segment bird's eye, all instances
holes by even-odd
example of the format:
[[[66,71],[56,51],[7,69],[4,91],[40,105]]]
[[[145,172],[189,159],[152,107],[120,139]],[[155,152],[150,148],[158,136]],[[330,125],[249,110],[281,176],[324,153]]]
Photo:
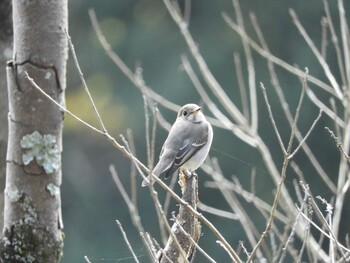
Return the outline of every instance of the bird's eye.
[[[188,114],[189,113],[185,110],[184,112],[183,110],[183,116],[187,116]]]

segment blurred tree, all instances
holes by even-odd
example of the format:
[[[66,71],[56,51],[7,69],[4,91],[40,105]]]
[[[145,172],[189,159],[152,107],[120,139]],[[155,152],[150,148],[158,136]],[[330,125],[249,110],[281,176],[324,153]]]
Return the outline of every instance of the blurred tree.
[[[12,15],[11,0],[2,0],[0,3],[0,66],[0,123],[3,123],[0,127],[0,229],[4,228],[3,227],[3,218],[4,198],[3,193],[5,186],[5,180],[6,154],[8,131],[7,121],[8,105],[7,99],[8,99],[7,93],[6,76],[6,61],[10,59],[12,52]]]
[[[60,189],[61,181],[61,139],[64,115],[54,104],[44,98],[33,86],[26,77],[26,72],[51,96],[60,103],[64,105],[64,99],[67,52],[67,39],[64,31],[67,27],[67,1],[15,1],[13,3],[13,16],[14,40],[13,61],[8,63],[7,70],[9,101],[9,130],[7,158],[4,221],[4,235],[0,248],[0,262],[58,262],[62,254],[63,243],[62,230]]]

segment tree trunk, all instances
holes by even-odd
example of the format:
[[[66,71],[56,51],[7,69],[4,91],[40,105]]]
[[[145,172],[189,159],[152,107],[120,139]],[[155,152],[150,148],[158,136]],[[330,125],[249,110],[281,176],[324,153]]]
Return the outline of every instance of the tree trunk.
[[[1,122],[0,129],[0,230],[4,229],[3,228],[3,220],[4,200],[4,196],[3,194],[5,187],[6,155],[7,144],[8,130],[7,120],[8,110],[8,103],[6,75],[6,61],[10,60],[12,55],[12,39],[13,34],[12,25],[12,9],[11,0],[0,0],[0,124]]]
[[[50,263],[59,262],[63,247],[60,191],[61,179],[61,164],[63,113],[51,102],[42,96],[30,83],[25,77],[25,71],[35,80],[38,85],[60,103],[64,105],[64,98],[67,50],[67,41],[64,30],[67,30],[67,0],[46,1],[34,0],[29,1],[21,0],[13,0],[13,17],[14,39],[13,62],[9,63],[7,67],[9,102],[9,114],[8,118],[9,130],[7,157],[4,221],[4,237],[1,242],[0,253],[0,262],[45,262]]]

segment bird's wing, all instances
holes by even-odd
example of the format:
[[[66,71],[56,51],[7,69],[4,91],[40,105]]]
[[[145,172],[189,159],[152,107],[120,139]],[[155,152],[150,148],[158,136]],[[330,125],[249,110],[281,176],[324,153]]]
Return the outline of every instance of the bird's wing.
[[[199,150],[208,142],[208,133],[209,129],[206,123],[206,132],[203,132],[203,124],[198,124],[198,127],[196,127],[189,132],[184,134],[182,134],[184,138],[182,143],[182,147],[178,149],[175,156],[171,166],[168,169],[164,177],[166,179],[170,177],[174,172],[186,162]]]

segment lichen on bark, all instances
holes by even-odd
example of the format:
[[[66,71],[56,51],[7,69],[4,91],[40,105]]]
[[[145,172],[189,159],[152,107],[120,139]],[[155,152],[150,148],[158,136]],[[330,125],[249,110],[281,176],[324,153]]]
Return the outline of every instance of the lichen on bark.
[[[60,166],[60,159],[59,157],[60,153],[57,146],[56,137],[50,134],[41,135],[38,131],[34,131],[33,133],[25,135],[20,142],[20,147],[26,151],[22,156],[22,158],[24,165],[28,165],[31,161],[35,160],[37,164],[43,168],[48,175],[58,170]]]
[[[0,243],[0,249],[1,253],[0,258],[1,262],[22,263],[32,263],[55,262],[59,261],[62,255],[62,242],[58,242],[52,233],[47,230],[45,226],[39,227],[30,222],[29,223],[19,222],[10,228],[6,228],[4,232],[4,236]]]

